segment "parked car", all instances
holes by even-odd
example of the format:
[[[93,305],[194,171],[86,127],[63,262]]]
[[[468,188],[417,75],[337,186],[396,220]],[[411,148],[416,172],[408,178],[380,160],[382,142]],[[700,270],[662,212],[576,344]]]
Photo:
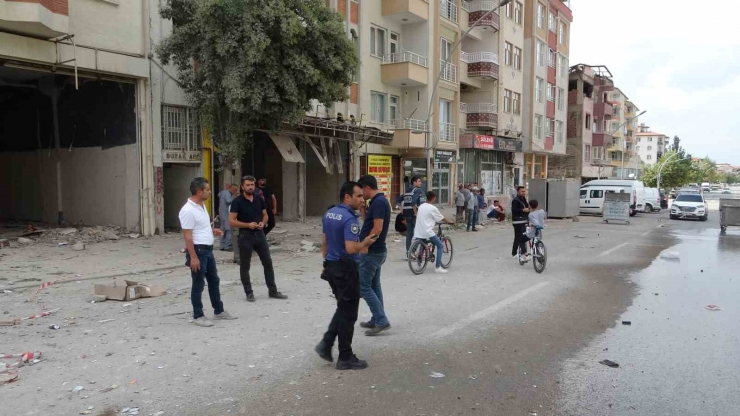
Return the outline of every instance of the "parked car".
[[[732,194],[731,190],[728,188],[724,188],[723,190],[722,188],[721,194]]]
[[[660,211],[661,207],[661,200],[660,193],[657,188],[644,188],[644,213],[650,213],[654,211]]]
[[[708,219],[708,205],[702,194],[698,193],[680,193],[671,206],[670,211],[670,219],[674,220],[678,219],[693,218],[705,221]]]

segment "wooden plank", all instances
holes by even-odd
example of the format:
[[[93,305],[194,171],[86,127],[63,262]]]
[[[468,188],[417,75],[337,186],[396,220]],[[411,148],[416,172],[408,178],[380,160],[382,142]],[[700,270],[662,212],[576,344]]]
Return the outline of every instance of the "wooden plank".
[[[301,139],[308,143],[315,153],[321,164],[326,168],[327,166],[327,161],[324,157],[310,138],[306,137],[301,137]]]
[[[321,148],[322,146],[322,152],[323,156],[326,161],[325,167],[327,172],[327,173],[332,174],[332,166],[331,168],[332,163],[331,160],[328,155],[326,145],[324,138],[320,138]]]

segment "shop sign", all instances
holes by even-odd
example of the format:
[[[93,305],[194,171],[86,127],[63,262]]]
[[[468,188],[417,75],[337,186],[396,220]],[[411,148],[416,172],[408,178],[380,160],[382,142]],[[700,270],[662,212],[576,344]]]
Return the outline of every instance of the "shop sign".
[[[435,163],[454,163],[456,159],[456,152],[449,150],[436,150],[435,153],[435,160],[434,158]]]
[[[476,135],[474,141],[474,148],[488,150],[495,150],[495,141],[496,137],[492,136],[482,135]]]
[[[200,163],[202,159],[201,151],[168,150],[162,150],[162,161],[165,163]]]
[[[374,176],[377,181],[379,191],[389,195],[391,191],[392,171],[392,156],[388,155],[367,155],[367,174]]]
[[[514,139],[501,137],[496,137],[495,146],[495,150],[513,152],[518,152],[522,151],[522,144],[521,140]]]

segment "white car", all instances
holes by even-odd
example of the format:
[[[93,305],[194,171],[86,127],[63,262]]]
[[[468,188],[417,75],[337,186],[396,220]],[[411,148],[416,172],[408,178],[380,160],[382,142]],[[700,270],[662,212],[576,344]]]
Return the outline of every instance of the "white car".
[[[698,218],[702,221],[706,221],[708,218],[708,205],[702,194],[688,193],[682,193],[677,196],[670,208],[670,219]]]

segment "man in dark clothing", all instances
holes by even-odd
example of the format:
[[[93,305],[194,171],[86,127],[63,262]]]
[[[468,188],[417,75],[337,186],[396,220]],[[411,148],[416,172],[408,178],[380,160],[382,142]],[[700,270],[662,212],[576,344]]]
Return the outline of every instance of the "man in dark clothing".
[[[320,277],[328,282],[337,302],[336,310],[329,326],[320,343],[314,348],[321,358],[329,362],[333,362],[332,349],[336,338],[339,343],[339,356],[335,368],[339,370],[358,370],[367,368],[367,362],[359,359],[353,354],[352,345],[354,327],[358,314],[360,295],[359,269],[360,253],[370,246],[378,236],[370,234],[360,242],[360,228],[356,212],[363,203],[363,191],[357,182],[346,182],[340,189],[340,204],[328,210],[323,219],[322,254],[324,258],[324,271]]]
[[[240,276],[248,302],[255,302],[249,273],[250,269],[252,252],[256,251],[264,267],[265,282],[268,287],[270,298],[287,299],[287,296],[279,292],[276,286],[273,266],[269,248],[264,231],[263,231],[268,221],[267,206],[264,200],[259,196],[255,195],[255,177],[246,176],[242,178],[242,194],[233,200],[230,209],[229,222],[232,227],[240,230],[238,240],[240,255]]]
[[[519,248],[524,260],[528,259],[527,244],[528,239],[524,234],[526,231],[526,225],[528,221],[529,205],[526,199],[526,188],[520,185],[517,189],[517,197],[512,200],[511,212],[512,214],[512,219],[515,235],[512,251],[512,256],[518,259],[517,248]]]
[[[419,206],[426,202],[426,198],[421,188],[422,184],[421,177],[415,176],[410,180],[413,186],[409,191],[404,194],[403,209],[403,214],[406,221],[407,232],[406,237],[406,255],[408,255],[408,251],[410,248],[413,237],[416,220],[416,214]]]
[[[405,218],[404,218],[402,213],[399,213],[396,218],[395,223],[395,230],[403,235],[405,235],[407,231],[406,222]]]
[[[266,203],[267,207],[268,220],[266,225],[264,229],[264,234],[267,235],[275,226],[275,216],[277,212],[277,201],[275,196],[271,188],[267,186],[266,182],[267,182],[266,178],[259,178],[257,185],[262,197]]]

